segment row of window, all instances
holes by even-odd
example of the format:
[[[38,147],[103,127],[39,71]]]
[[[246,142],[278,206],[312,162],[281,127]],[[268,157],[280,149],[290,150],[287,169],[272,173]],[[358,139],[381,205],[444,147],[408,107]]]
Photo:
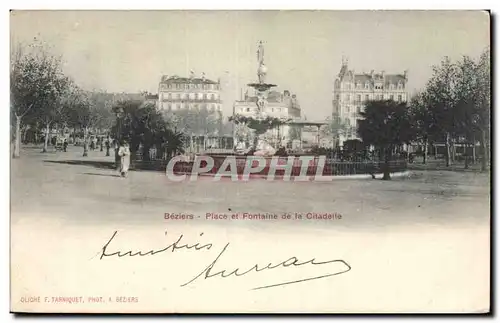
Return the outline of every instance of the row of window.
[[[362,108],[361,106],[357,106],[356,108],[352,110],[354,113],[354,111],[359,114],[360,112],[361,114]],[[349,114],[351,113],[351,108],[348,106],[345,107],[345,111],[348,115]],[[339,112],[338,109],[339,111],[338,107],[336,110],[338,110],[335,112]]]
[[[341,86],[342,89],[350,89],[354,88],[357,89],[361,89],[363,88],[361,83],[354,83],[356,84],[348,83],[342,83]],[[404,82],[400,81],[399,81],[397,85],[393,84],[394,83],[389,84],[389,89],[391,90],[395,90],[397,86],[397,90],[401,90],[405,88]],[[374,86],[375,89],[383,89],[384,87],[383,83],[376,83]],[[364,89],[370,89],[370,82],[365,82],[364,85]]]
[[[284,109],[286,108],[276,108],[272,107],[274,108],[270,108],[266,109],[269,111],[269,109],[272,113],[277,112],[284,112]],[[240,111],[243,112],[250,112],[254,110],[255,110],[255,109],[248,107],[246,108],[240,108]]]
[[[348,93],[346,96],[345,94],[345,101],[351,101],[353,98],[355,103],[361,103],[362,101],[362,97],[359,93],[354,97],[355,96],[351,97]],[[382,100],[384,99],[384,95],[380,94],[381,95],[376,95],[374,96],[374,100]],[[388,96],[385,96],[385,98],[391,100],[395,100],[395,96],[392,94]],[[403,96],[398,94],[397,99],[398,103],[403,101]],[[369,101],[370,99],[370,94],[369,96],[368,94],[364,96],[364,101]],[[340,96],[338,93],[336,96],[336,100],[338,101],[340,100]]]
[[[167,103],[162,105],[162,108],[168,111],[176,110],[181,109],[179,110],[186,109],[206,109],[210,111],[215,111],[220,109],[217,104],[189,104],[179,103],[181,104],[173,103]]]
[[[214,90],[220,90],[220,86],[217,84],[203,84],[199,83],[195,84],[189,83],[184,84],[176,83],[169,83],[167,84],[162,84],[161,87],[163,89],[193,89]]]
[[[215,100],[219,99],[219,95],[218,94],[210,93],[161,93],[160,96],[160,100],[168,100],[176,99],[178,100],[187,99],[196,100],[194,99],[203,100]]]

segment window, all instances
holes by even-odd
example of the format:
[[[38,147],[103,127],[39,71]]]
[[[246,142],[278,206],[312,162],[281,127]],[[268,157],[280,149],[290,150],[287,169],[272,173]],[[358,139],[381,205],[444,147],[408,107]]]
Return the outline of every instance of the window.
[[[390,95],[390,100],[394,100],[394,95]]]
[[[350,108],[348,105],[346,108],[346,112],[349,113],[350,113]]]
[[[367,81],[365,84],[365,89],[369,89],[369,84]]]
[[[402,83],[400,80],[398,83],[398,89],[402,89]]]
[[[369,101],[369,95],[365,95],[365,101]]]
[[[357,112],[358,114],[361,113],[361,108],[359,105],[357,108]]]
[[[250,112],[250,108],[246,108],[246,112]]]
[[[391,83],[389,87],[391,90],[394,90],[395,87],[394,84]]]
[[[345,124],[348,126],[350,126],[351,123],[349,118],[345,118]]]
[[[402,95],[398,95],[398,102],[401,102],[402,100]]]
[[[169,102],[167,105],[167,109],[168,111],[172,111],[172,106]]]
[[[361,101],[361,96],[359,93],[357,96],[357,100],[356,98],[357,102],[359,102]]]
[[[350,95],[346,95],[346,101],[350,101]]]
[[[340,95],[337,94],[336,96],[336,100],[339,101],[340,99]]]
[[[179,93],[178,94],[177,92],[176,97],[178,100],[181,98],[181,94]]]
[[[172,94],[170,93],[168,93],[168,100],[171,100],[172,98]]]
[[[356,83],[356,88],[359,89],[361,88],[361,84],[359,83],[360,82]]]

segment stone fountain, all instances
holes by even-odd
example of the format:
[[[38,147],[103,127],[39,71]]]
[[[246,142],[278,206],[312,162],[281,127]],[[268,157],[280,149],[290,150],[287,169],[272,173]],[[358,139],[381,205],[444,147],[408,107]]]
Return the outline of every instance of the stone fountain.
[[[257,112],[253,117],[233,116],[232,121],[236,123],[244,123],[249,128],[253,130],[255,136],[253,145],[255,150],[254,155],[263,156],[272,156],[276,153],[276,149],[271,146],[263,136],[268,130],[286,122],[287,121],[276,118],[267,115],[266,110],[268,102],[268,97],[270,89],[277,86],[276,84],[267,83],[266,80],[268,70],[264,62],[264,47],[262,41],[260,41],[257,52],[258,69],[257,70],[258,82],[247,84],[250,87],[255,89],[257,100],[256,99]]]

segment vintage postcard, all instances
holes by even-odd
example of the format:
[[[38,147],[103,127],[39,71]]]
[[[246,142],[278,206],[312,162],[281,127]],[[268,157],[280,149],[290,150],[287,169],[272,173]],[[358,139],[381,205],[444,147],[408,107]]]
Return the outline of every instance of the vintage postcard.
[[[14,10],[10,12],[11,205],[10,226],[11,312],[26,313],[484,313],[490,312],[490,245],[491,93],[490,12],[483,11],[45,11]]]

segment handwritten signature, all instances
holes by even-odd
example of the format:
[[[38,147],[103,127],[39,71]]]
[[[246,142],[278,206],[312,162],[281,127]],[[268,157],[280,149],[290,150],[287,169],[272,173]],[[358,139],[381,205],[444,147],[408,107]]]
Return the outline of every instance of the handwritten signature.
[[[226,269],[213,273],[215,266],[222,256],[227,250],[230,244],[229,241],[214,260],[202,271],[192,279],[181,285],[183,287],[188,285],[201,278],[206,279],[215,277],[226,278],[233,276],[238,277],[244,276],[253,272],[256,273],[267,270],[271,270],[279,268],[286,268],[291,266],[298,267],[308,265],[314,265],[314,266],[338,263],[343,265],[344,270],[331,272],[318,276],[309,277],[302,279],[260,286],[250,289],[256,290],[269,288],[326,278],[346,273],[351,270],[351,266],[346,261],[339,259],[323,261],[318,261],[314,258],[307,261],[301,261],[295,256],[289,258],[276,264],[270,263],[264,267],[256,264],[245,270],[238,268],[230,272]],[[202,245],[198,243],[192,245],[186,244],[181,244],[182,235],[173,243],[163,248],[154,250],[144,251],[124,251],[107,252],[111,242],[118,236],[118,231],[115,231],[109,240],[102,248],[100,252],[100,260],[106,257],[134,257],[153,256],[170,250],[172,252],[183,249],[199,251],[202,250],[209,250],[214,246],[210,243]],[[200,236],[204,235],[201,232]]]

